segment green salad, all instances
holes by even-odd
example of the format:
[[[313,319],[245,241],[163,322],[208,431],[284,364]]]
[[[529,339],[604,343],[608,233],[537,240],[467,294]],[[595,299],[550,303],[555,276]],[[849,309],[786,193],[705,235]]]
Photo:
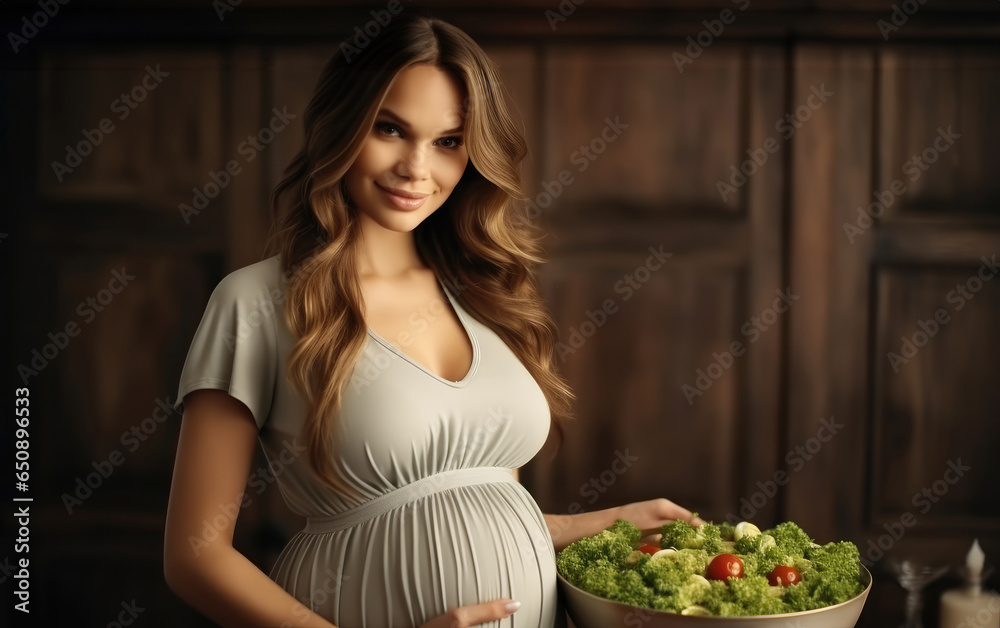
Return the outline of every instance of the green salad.
[[[794,522],[785,522],[763,532],[750,522],[694,525],[678,520],[664,526],[659,546],[642,544],[640,530],[630,522],[620,519],[597,535],[578,540],[558,553],[557,566],[560,574],[573,585],[592,594],[629,605],[686,615],[725,616],[767,615],[811,610],[844,602],[862,593],[859,550],[848,540],[818,545]]]

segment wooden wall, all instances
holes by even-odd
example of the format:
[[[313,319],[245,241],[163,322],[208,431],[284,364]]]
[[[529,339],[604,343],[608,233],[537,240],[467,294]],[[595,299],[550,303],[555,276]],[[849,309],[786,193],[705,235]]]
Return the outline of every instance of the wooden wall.
[[[861,625],[898,624],[902,593],[886,576],[881,549],[957,564],[976,535],[994,561],[1000,554],[999,462],[1000,394],[996,385],[1000,288],[988,261],[1000,252],[1000,38],[993,2],[927,3],[885,40],[876,24],[891,17],[890,3],[759,3],[740,13],[742,3],[586,2],[553,29],[546,14],[559,4],[527,0],[519,3],[423,3],[478,38],[501,68],[531,149],[524,173],[550,258],[540,277],[564,344],[559,363],[577,393],[576,417],[560,450],[546,451],[522,471],[522,479],[546,512],[587,511],[664,495],[713,519],[748,518],[764,525],[793,518],[820,541],[848,538],[858,543],[880,580]],[[60,330],[75,322],[81,330],[29,380],[34,400],[34,592],[44,621],[108,622],[130,600],[147,609],[144,625],[200,624],[162,583],[162,525],[180,417],[143,422],[173,396],[188,344],[213,286],[225,273],[260,259],[267,229],[267,195],[303,139],[301,117],[319,71],[342,37],[371,17],[352,3],[311,6],[248,1],[219,22],[207,3],[173,3],[141,11],[96,3],[65,11],[5,64],[5,132],[19,152],[8,154],[5,252],[10,270],[7,316],[11,379]],[[237,542],[264,570],[300,522],[286,513],[279,492],[272,489],[240,515]],[[115,127],[71,173],[58,176],[52,167],[106,117]],[[241,169],[217,197],[186,221],[179,210],[233,159]],[[125,460],[81,503],[66,507],[63,497],[117,449]],[[726,8],[736,19],[701,54],[679,68],[675,57]],[[267,126],[276,109],[297,116],[260,151],[241,151],[241,141]],[[136,278],[92,315],[79,304],[99,295],[122,268]],[[127,117],[117,100],[151,73],[163,72]],[[906,522],[901,539],[884,536]],[[14,23],[23,9],[4,7]]]

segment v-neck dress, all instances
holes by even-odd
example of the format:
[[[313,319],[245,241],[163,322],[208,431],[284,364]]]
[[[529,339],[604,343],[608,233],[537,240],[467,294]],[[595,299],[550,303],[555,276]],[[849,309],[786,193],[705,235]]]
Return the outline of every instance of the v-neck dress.
[[[550,413],[543,392],[516,356],[495,332],[469,315],[455,296],[462,287],[440,285],[473,346],[473,361],[465,378],[455,382],[437,376],[392,345],[369,328],[368,339],[345,392],[334,435],[339,454],[334,462],[362,497],[344,496],[318,482],[308,465],[304,427],[306,405],[287,380],[284,367],[294,341],[282,314],[288,282],[276,255],[228,274],[213,291],[184,363],[175,408],[181,408],[185,394],[200,388],[222,389],[248,406],[260,430],[259,439],[270,468],[266,473],[254,472],[248,481],[243,506],[276,484],[290,510],[307,518],[305,528],[291,537],[268,575],[305,606],[342,628],[413,628],[454,607],[508,597],[523,602],[518,612],[490,626],[547,627],[564,624],[565,616],[558,600],[553,543],[539,508],[527,490],[512,478],[511,470],[526,464],[542,447],[549,431]],[[410,318],[415,335],[434,313],[422,311]]]

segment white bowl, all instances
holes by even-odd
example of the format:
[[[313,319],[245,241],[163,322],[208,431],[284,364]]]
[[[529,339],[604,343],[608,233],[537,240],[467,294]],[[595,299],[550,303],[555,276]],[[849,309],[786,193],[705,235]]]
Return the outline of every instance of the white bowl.
[[[557,574],[560,586],[565,598],[567,610],[577,628],[609,628],[614,627],[633,628],[781,628],[853,628],[856,624],[872,586],[872,575],[862,564],[861,569],[861,583],[866,587],[859,595],[840,604],[813,610],[780,614],[737,617],[718,617],[688,616],[627,605],[593,595],[569,583],[561,574]]]

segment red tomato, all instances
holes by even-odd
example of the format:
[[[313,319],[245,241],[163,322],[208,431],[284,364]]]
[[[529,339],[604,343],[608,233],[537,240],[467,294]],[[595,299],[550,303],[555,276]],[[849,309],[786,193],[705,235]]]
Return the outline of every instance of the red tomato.
[[[720,554],[712,559],[706,570],[706,578],[714,580],[726,580],[729,578],[742,578],[744,573],[744,566],[740,558],[731,554]]]
[[[662,549],[653,545],[648,544],[644,544],[638,548],[638,550],[651,556]]]
[[[800,582],[800,573],[793,567],[782,565],[777,565],[768,575],[768,581],[771,586],[788,586]]]

